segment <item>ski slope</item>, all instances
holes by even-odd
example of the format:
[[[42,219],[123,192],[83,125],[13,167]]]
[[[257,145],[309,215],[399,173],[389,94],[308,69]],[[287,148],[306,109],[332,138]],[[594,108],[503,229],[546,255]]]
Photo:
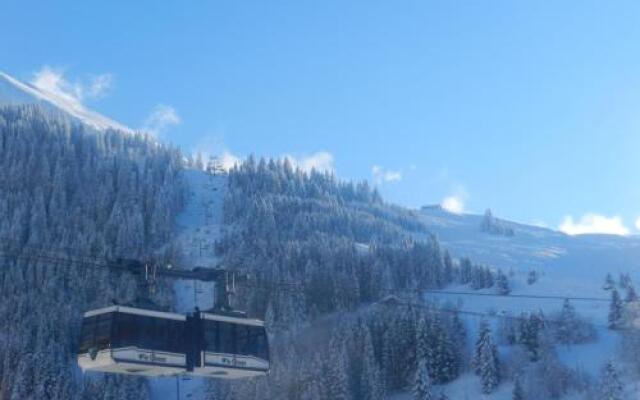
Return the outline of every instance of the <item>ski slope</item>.
[[[640,282],[640,238],[633,236],[595,235],[583,235],[571,236],[553,230],[506,221],[503,222],[515,230],[515,236],[501,236],[483,232],[479,229],[483,216],[466,214],[458,215],[439,209],[423,209],[417,215],[430,231],[438,237],[443,248],[447,249],[456,258],[467,256],[475,263],[485,264],[495,268],[501,268],[506,273],[513,272],[510,282],[514,294],[526,294],[553,295],[571,297],[609,297],[608,293],[601,288],[606,274],[611,273],[615,280],[620,273],[629,273],[635,282]],[[593,304],[580,309],[595,317],[599,315],[602,307]],[[527,273],[532,270],[539,272],[539,280],[531,286],[526,283]],[[519,299],[524,307],[539,306],[545,308],[552,307],[547,301],[535,300],[533,305]],[[476,305],[483,307],[496,303],[496,298],[485,300],[475,297],[473,301]]]
[[[223,218],[222,207],[227,187],[227,178],[224,174],[214,176],[201,171],[191,169],[184,172],[189,190],[186,206],[178,217],[176,236],[172,242],[182,250],[181,267],[186,268],[203,267],[214,268],[219,260],[215,257],[214,242],[221,236]],[[203,310],[212,308],[214,303],[214,284],[210,282],[202,282],[177,280],[174,284],[175,301],[174,308],[176,312],[183,313],[193,312],[197,307]],[[205,386],[203,378],[179,377],[150,379],[151,400],[175,399],[180,391],[180,399],[203,399]]]
[[[540,295],[544,296],[610,298],[610,293],[603,289],[605,275],[610,272],[616,281],[620,273],[628,273],[636,284],[640,284],[640,238],[635,236],[591,235],[570,236],[558,231],[501,220],[504,225],[514,230],[514,236],[499,235],[483,232],[479,229],[484,216],[451,213],[435,206],[416,211],[416,215],[439,240],[443,248],[448,250],[454,258],[468,257],[475,263],[486,264],[493,268],[500,268],[509,275],[511,295]],[[566,366],[597,377],[602,365],[616,353],[619,342],[619,334],[606,328],[609,305],[607,301],[574,301],[572,303],[578,313],[590,320],[597,330],[597,338],[594,342],[577,345],[557,347],[559,358]],[[560,310],[563,299],[534,299],[509,296],[482,296],[459,294],[439,294],[427,293],[424,297],[444,303],[459,304],[462,310],[494,315],[505,312],[517,315],[524,311],[534,311],[541,310],[548,316]],[[468,374],[435,391],[444,390],[451,399],[474,399],[480,396],[478,377]],[[499,400],[511,398],[512,382],[503,382],[497,391],[483,398]],[[471,341],[475,340],[478,317],[466,315]],[[532,269],[539,273],[538,281],[531,285],[527,284],[527,275]],[[474,292],[466,286],[449,286],[446,291]],[[399,394],[390,398],[397,400],[410,399],[408,394]],[[500,346],[499,351],[504,355],[510,351],[510,347]],[[494,293],[494,289],[484,289],[475,293]],[[495,328],[497,318],[492,320]]]

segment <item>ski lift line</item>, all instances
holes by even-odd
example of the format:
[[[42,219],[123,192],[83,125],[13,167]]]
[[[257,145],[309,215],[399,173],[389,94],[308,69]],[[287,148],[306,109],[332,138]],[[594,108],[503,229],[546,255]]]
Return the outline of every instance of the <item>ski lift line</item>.
[[[131,272],[131,268],[120,265],[123,260],[119,258],[119,262],[103,262],[84,256],[79,258],[63,257],[53,252],[35,251],[41,248],[32,248],[26,244],[25,249],[31,251],[27,254],[17,250],[7,250],[0,248],[0,257],[17,259],[79,265],[97,269],[108,269]],[[512,294],[506,295],[459,291],[425,290],[425,293],[445,295],[496,297],[501,297],[506,299],[513,298],[545,299],[583,301],[604,302],[610,303],[610,299],[591,297],[582,297],[539,295]],[[181,279],[193,279],[207,281],[213,281],[217,279],[209,277],[206,270],[215,271],[221,270],[200,267],[193,270],[155,268],[158,275]],[[303,287],[302,282],[276,282],[264,284],[243,284],[244,287],[256,289],[288,291],[293,292],[300,291]],[[140,268],[144,266],[143,262],[132,260],[125,261],[139,263]],[[202,274],[193,275],[196,270]]]
[[[503,295],[492,293],[483,293],[473,292],[457,291],[435,290],[424,290],[425,293],[435,294],[452,295],[479,296],[492,297],[515,298],[545,299],[566,300],[584,301],[605,302],[610,302],[610,299],[593,297],[576,297],[566,296],[544,295],[536,295],[514,294]]]
[[[433,305],[418,303],[398,301],[393,303],[382,303],[385,305],[394,305],[412,307],[448,313],[458,314],[490,319],[505,319],[519,321],[524,321],[528,320],[528,316],[509,315],[504,313],[492,313],[466,310],[460,309],[440,307]],[[542,323],[560,324],[565,321],[543,317],[542,319]],[[597,323],[589,322],[592,326],[606,329],[610,329],[609,326]],[[637,329],[621,327],[614,329],[618,331],[628,331],[635,330]]]
[[[180,269],[154,268],[149,271],[144,262],[136,260],[118,259],[110,260],[98,260],[87,257],[77,258],[61,256],[58,254],[52,254],[45,252],[40,252],[30,251],[28,254],[17,250],[10,251],[0,248],[0,258],[11,259],[17,259],[25,261],[39,261],[58,265],[63,264],[81,266],[96,270],[108,270],[118,272],[128,272],[135,275],[140,274],[145,275],[149,273],[155,278],[155,275],[167,278],[202,281],[219,281],[224,274],[234,272],[216,268],[197,267],[193,269]],[[240,273],[239,277],[243,277],[245,282],[241,285],[248,288],[278,291],[298,291],[302,288],[301,284],[285,282],[261,283],[258,284],[246,282],[251,278],[244,274]],[[154,267],[153,263],[148,266]]]
[[[98,256],[94,254],[89,253],[86,249],[77,247],[65,246],[38,245],[32,244],[23,244],[15,239],[4,236],[0,236],[0,250],[26,252],[44,253],[58,255],[63,255],[66,257],[72,256],[78,258],[92,259],[96,260]],[[123,253],[137,252],[140,249],[132,247],[122,248]],[[101,260],[105,258],[102,256]]]

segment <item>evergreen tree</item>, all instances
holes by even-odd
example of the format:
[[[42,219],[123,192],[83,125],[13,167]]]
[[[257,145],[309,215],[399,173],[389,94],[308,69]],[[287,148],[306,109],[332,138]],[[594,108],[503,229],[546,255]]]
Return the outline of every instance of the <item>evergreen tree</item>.
[[[496,278],[497,293],[501,295],[507,295],[511,292],[509,285],[508,279],[506,275],[501,271],[503,270],[498,270],[497,279]]]
[[[421,358],[418,363],[417,369],[416,369],[413,387],[413,398],[416,400],[435,400],[435,399],[432,393],[432,389],[431,380],[429,376],[426,360],[423,358]]]
[[[541,312],[532,313],[527,316],[527,314],[523,313],[520,319],[519,340],[525,347],[529,356],[530,361],[534,362],[538,360],[540,349],[540,339],[541,331],[544,327],[544,320]]]
[[[601,374],[600,385],[600,399],[605,400],[622,400],[623,392],[623,386],[616,367],[613,361],[608,361],[605,365]]]
[[[445,284],[449,284],[453,282],[454,278],[454,273],[453,262],[451,257],[448,251],[445,250],[443,260],[444,267],[443,274],[443,279]]]
[[[494,345],[488,322],[483,319],[480,323],[478,338],[476,342],[474,354],[472,361],[472,365],[476,374],[480,377],[483,394],[489,394],[498,386],[500,379],[499,363],[496,346]]]
[[[620,328],[623,322],[623,304],[620,298],[618,291],[614,288],[612,288],[611,293],[611,299],[608,317],[608,324],[609,328],[614,330]]]
[[[527,284],[530,285],[531,285],[537,282],[538,278],[538,273],[534,270],[532,270],[528,272],[527,279]]]
[[[483,270],[484,275],[483,273],[484,278],[483,287],[486,288],[490,288],[494,286],[494,279],[493,274],[489,267],[484,267]]]
[[[563,306],[560,315],[558,319],[559,320],[557,328],[556,337],[559,343],[566,344],[574,343],[574,336],[578,327],[578,324],[575,309],[568,299],[564,299]]]
[[[525,400],[524,390],[523,389],[521,383],[520,377],[518,375],[515,380],[513,389],[512,394],[512,400]]]
[[[465,362],[468,348],[466,327],[460,317],[458,310],[457,309],[451,314],[450,327],[452,345],[454,348],[457,359],[455,368],[459,373],[462,369]]]
[[[614,289],[615,285],[615,283],[610,273],[607,273],[603,287],[604,290],[610,290]]]
[[[332,347],[323,365],[323,379],[324,389],[328,398],[339,400],[347,400],[351,399],[348,388],[347,366],[345,357],[346,352],[343,344],[335,347]],[[334,339],[333,343],[337,343]]]
[[[470,259],[466,257],[465,257],[460,260],[460,283],[464,285],[469,284],[472,280],[472,264]]]
[[[556,340],[562,344],[574,344],[583,343],[595,337],[595,331],[592,325],[579,316],[570,302],[566,299],[560,312],[555,318],[554,331]]]
[[[638,300],[638,296],[632,284],[628,284],[626,288],[626,291],[625,302],[630,303],[630,302],[634,302]]]
[[[622,289],[626,289],[631,285],[632,285],[631,277],[626,273],[620,273],[619,280],[619,287]]]
[[[481,225],[481,231],[486,232],[490,232],[494,223],[492,212],[489,208],[487,210],[486,208]]]

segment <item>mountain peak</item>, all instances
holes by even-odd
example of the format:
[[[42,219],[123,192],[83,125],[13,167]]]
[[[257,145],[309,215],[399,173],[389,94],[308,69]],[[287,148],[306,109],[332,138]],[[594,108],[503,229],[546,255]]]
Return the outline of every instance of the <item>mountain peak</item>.
[[[97,130],[102,131],[109,129],[113,129],[129,133],[133,133],[132,129],[125,126],[83,106],[77,99],[42,89],[20,81],[1,71],[0,72],[0,105],[5,104],[38,104],[54,110],[60,111],[76,120]]]

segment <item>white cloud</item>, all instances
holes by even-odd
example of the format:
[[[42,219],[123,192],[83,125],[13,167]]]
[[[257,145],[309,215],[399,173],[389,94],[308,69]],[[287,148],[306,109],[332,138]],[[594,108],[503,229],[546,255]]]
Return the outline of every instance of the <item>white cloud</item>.
[[[374,165],[371,170],[373,182],[377,185],[380,185],[387,182],[396,182],[402,180],[402,172],[395,170],[391,170],[385,169],[378,165]]]
[[[223,168],[228,171],[229,170],[236,165],[241,163],[242,159],[239,157],[227,151],[224,151],[219,157],[221,161],[222,165]]]
[[[228,171],[230,169],[234,166],[242,162],[243,158],[234,154],[227,149],[221,137],[218,135],[211,134],[203,137],[198,143],[193,150],[193,153],[198,153],[202,158],[204,163],[206,164],[210,157],[217,157],[224,169]]]
[[[87,90],[86,91],[87,95],[93,98],[102,97],[111,89],[113,81],[113,76],[108,73],[93,76]]]
[[[80,107],[83,101],[93,98],[97,98],[105,95],[111,87],[113,82],[113,78],[111,74],[107,73],[93,76],[84,82],[77,80],[73,82],[64,77],[64,70],[52,68],[48,66],[44,66],[38,71],[34,75],[30,82],[35,87],[41,90],[51,93],[64,100],[75,107]]]
[[[443,199],[441,203],[441,207],[447,211],[456,214],[462,214],[464,211],[464,196],[460,195],[451,195]]]
[[[146,119],[143,125],[142,130],[154,136],[158,136],[165,132],[170,127],[179,124],[181,121],[177,112],[173,107],[163,104],[159,104],[154,107],[151,113]]]
[[[625,235],[629,234],[629,229],[625,227],[621,218],[617,216],[609,217],[592,213],[587,213],[581,217],[578,221],[575,221],[571,215],[565,216],[558,229],[561,231],[570,235],[589,234],[602,234]]]
[[[635,222],[635,226],[637,230],[640,230],[640,217],[638,217]]]
[[[288,155],[281,157],[284,159],[288,159],[294,168],[298,168],[306,172],[310,172],[313,170],[320,172],[332,172],[335,170],[334,165],[334,158],[331,153],[324,151],[320,151],[310,155],[298,158]]]

